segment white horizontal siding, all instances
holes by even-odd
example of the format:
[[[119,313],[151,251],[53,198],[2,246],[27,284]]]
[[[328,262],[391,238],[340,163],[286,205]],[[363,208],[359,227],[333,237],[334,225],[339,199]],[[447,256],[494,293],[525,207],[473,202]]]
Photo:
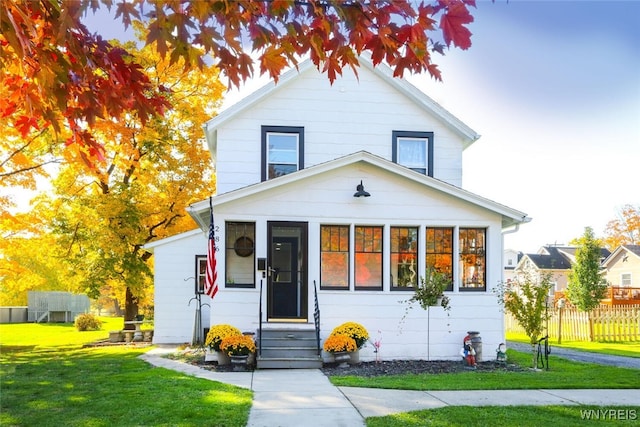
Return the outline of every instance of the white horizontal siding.
[[[305,168],[359,151],[364,150],[389,160],[392,156],[392,130],[415,131],[433,131],[435,144],[434,154],[435,177],[460,186],[462,179],[462,144],[459,138],[445,125],[366,69],[361,68],[358,81],[347,71],[344,78],[336,81],[332,87],[325,77],[311,70],[304,74],[281,90],[274,91],[272,95],[235,116],[217,129],[217,187],[218,194],[258,182],[260,178],[261,125],[288,126],[301,126],[305,128]]]
[[[195,282],[195,255],[206,255],[206,237],[204,233],[194,234],[190,233],[188,237],[176,239],[169,243],[156,246],[154,250],[155,289],[154,294],[154,333],[153,342],[157,344],[166,343],[184,343],[192,341],[195,319],[196,303],[189,300],[195,296],[194,290]],[[203,327],[207,327],[210,321],[208,309],[203,309],[202,316]],[[201,298],[203,303],[208,303],[210,298],[205,295]]]

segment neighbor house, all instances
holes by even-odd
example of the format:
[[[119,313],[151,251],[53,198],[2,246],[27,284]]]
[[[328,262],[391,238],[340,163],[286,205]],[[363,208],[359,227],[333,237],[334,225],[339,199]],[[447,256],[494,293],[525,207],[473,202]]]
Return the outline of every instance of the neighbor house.
[[[523,254],[514,271],[515,277],[521,277],[525,274],[530,275],[534,280],[538,278],[543,274],[549,274],[553,285],[549,296],[553,296],[557,299],[564,297],[566,292],[569,279],[569,273],[575,261],[576,252],[578,248],[573,246],[551,245],[545,245],[540,248],[536,254]],[[600,248],[600,262],[603,263],[612,254],[607,248]]]
[[[623,305],[640,304],[640,245],[622,245],[615,250],[607,257],[603,263],[603,267],[606,272],[606,279],[609,285],[609,293],[605,302],[614,305]]]
[[[462,152],[478,139],[478,134],[404,79],[394,78],[388,66],[373,67],[369,60],[362,58],[357,78],[350,70],[332,84],[307,61],[282,76],[277,85],[270,83],[210,120],[204,129],[215,168],[218,186],[212,200],[217,240],[217,268],[220,290],[213,300],[202,295],[204,328],[225,322],[260,337],[264,331],[280,331],[293,342],[306,331],[315,331],[318,317],[320,342],[338,325],[349,320],[363,324],[374,339],[380,337],[382,359],[456,359],[468,330],[479,331],[488,358],[495,357],[495,349],[504,339],[504,319],[493,289],[503,278],[503,234],[530,220],[526,214],[462,189]],[[188,209],[200,229],[146,245],[155,252],[155,343],[189,342],[193,335],[196,300],[194,292],[202,292],[211,201],[203,200]],[[447,312],[440,307],[410,309],[407,301],[429,265],[453,277],[447,292],[452,308]],[[374,347],[368,344],[360,352],[362,360],[374,360]],[[263,354],[257,364],[269,367]]]

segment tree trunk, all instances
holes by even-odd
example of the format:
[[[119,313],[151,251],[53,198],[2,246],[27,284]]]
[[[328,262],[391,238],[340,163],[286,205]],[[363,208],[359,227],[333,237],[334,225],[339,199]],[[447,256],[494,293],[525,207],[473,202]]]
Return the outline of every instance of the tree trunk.
[[[537,348],[535,343],[533,343],[531,344],[532,352],[532,366],[534,370],[537,370],[538,369],[537,362]]]
[[[114,315],[118,317],[123,316],[122,310],[119,303],[119,300],[116,298],[113,299],[114,309]]]
[[[133,321],[138,314],[138,302],[136,297],[132,293],[129,287],[127,286],[125,296],[125,313],[124,320],[125,322],[129,321]],[[125,324],[124,327],[125,330],[131,330],[135,329],[134,324]]]

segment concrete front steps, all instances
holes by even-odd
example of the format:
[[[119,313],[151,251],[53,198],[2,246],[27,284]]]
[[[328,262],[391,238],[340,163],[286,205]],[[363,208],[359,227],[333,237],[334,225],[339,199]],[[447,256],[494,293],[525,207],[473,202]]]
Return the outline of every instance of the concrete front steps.
[[[318,353],[315,329],[306,327],[302,328],[282,327],[263,327],[261,341],[261,355],[259,353],[256,361],[258,369],[314,369],[321,368],[323,363],[321,357]]]

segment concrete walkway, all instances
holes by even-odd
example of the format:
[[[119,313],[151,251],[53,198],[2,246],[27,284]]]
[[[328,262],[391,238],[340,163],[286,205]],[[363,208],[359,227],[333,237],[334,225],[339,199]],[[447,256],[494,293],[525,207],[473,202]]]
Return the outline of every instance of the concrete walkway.
[[[300,426],[355,427],[365,425],[364,418],[448,406],[570,405],[594,405],[604,408],[622,405],[640,406],[640,389],[602,390],[564,390],[560,389],[526,390],[431,391],[417,391],[340,387],[333,386],[325,375],[319,370],[258,370],[251,372],[232,372],[224,373],[207,371],[189,364],[164,358],[163,354],[175,351],[175,349],[155,348],[140,357],[152,365],[178,371],[194,376],[250,389],[255,393],[247,427],[296,427]]]

